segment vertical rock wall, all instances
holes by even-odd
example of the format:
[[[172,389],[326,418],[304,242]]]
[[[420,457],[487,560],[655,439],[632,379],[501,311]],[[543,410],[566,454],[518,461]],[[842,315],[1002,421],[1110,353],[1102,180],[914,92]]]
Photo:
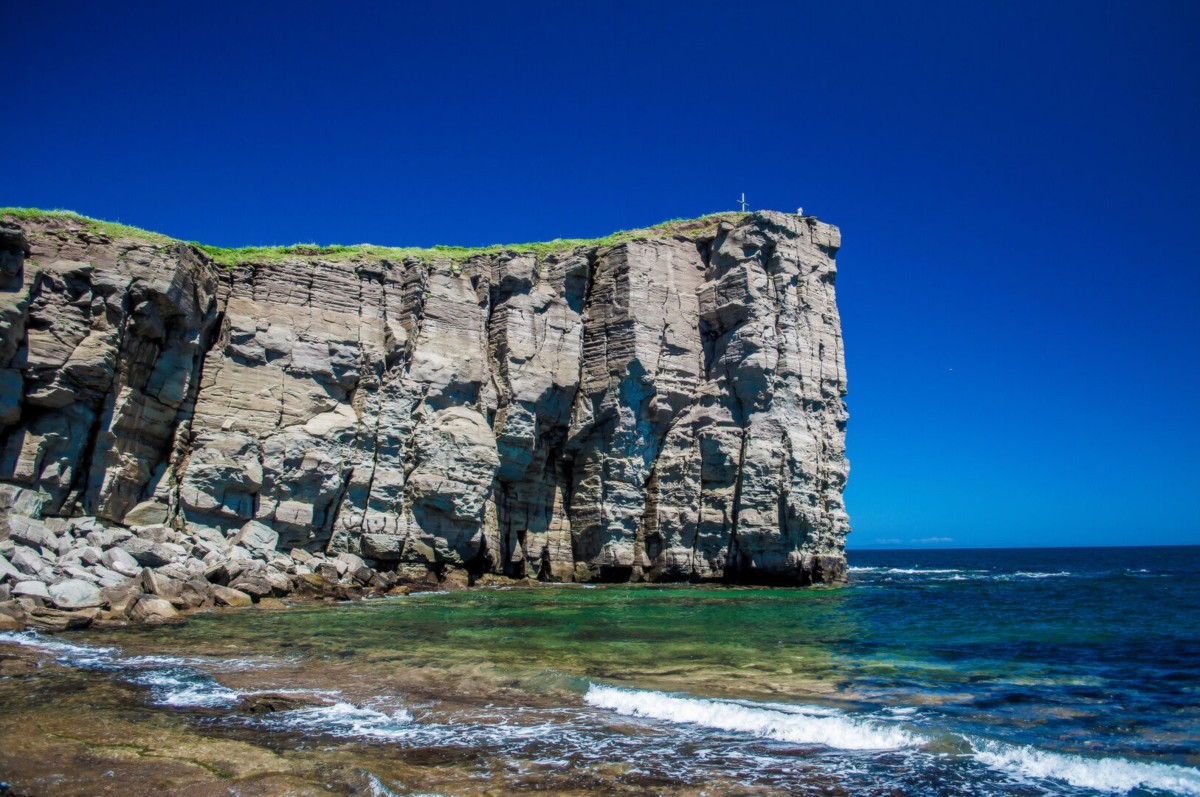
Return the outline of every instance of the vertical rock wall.
[[[559,581],[706,580],[796,584],[844,579],[845,373],[834,286],[838,230],[809,218],[764,211],[685,231],[542,256],[517,252],[476,256],[463,262],[299,257],[223,270],[186,243],[107,238],[62,219],[36,219],[0,227],[0,511],[95,515],[129,525],[160,520],[233,532],[253,520],[273,526],[285,546],[346,550],[403,568],[456,569]]]

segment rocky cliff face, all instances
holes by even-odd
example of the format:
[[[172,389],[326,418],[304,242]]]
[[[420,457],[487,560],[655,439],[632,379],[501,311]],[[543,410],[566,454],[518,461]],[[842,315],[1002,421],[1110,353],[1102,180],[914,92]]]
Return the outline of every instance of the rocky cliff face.
[[[413,256],[391,259],[372,250],[327,255],[294,253],[223,268],[196,247],[181,242],[106,234],[70,218],[9,219],[0,229],[0,514],[87,515],[130,525],[162,522],[234,533],[253,520],[273,527],[287,546],[350,552],[403,569],[465,570],[559,581],[702,580],[800,584],[844,579],[845,373],[834,287],[839,231],[812,218],[765,212],[675,225],[605,247],[583,246],[556,253],[488,252],[455,260]]]

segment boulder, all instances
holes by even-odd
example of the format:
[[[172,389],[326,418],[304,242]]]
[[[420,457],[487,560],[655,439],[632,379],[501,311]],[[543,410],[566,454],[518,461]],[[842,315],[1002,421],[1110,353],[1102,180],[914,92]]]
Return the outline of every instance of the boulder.
[[[68,522],[75,530],[76,534],[81,534],[86,535],[94,531],[105,530],[105,525],[98,518],[89,516],[71,518]]]
[[[308,564],[314,560],[313,554],[301,548],[292,548],[289,553],[290,557],[296,562],[302,564]]]
[[[163,524],[151,524],[153,525],[140,526],[133,530],[137,538],[162,544],[168,542],[171,538],[172,531]]]
[[[0,582],[9,581],[14,581],[23,580],[25,577],[20,570],[13,566],[5,556],[0,555]]]
[[[17,546],[10,560],[13,567],[21,573],[38,578],[50,578],[52,574],[51,569],[48,564],[40,555],[30,548],[22,546]]]
[[[137,582],[144,593],[167,599],[174,603],[180,598],[179,583],[161,572],[150,568],[144,568],[141,573]]]
[[[100,608],[90,608],[67,611],[48,608],[36,608],[28,612],[27,625],[32,628],[45,631],[61,631],[89,627],[100,615]]]
[[[240,546],[251,551],[274,552],[279,542],[279,534],[269,526],[257,521],[249,521],[241,527],[240,531],[229,540],[229,546]]]
[[[152,595],[141,594],[133,602],[128,611],[129,618],[136,622],[148,624],[156,624],[176,621],[181,618],[175,607],[166,599]]]
[[[123,542],[121,546],[123,550],[134,558],[142,567],[159,567],[171,563],[174,558],[173,553],[159,543],[139,538],[134,538]]]
[[[87,569],[77,564],[61,565],[59,569],[62,574],[69,579],[77,579],[89,582],[95,583],[99,581],[98,577]]]
[[[47,601],[51,601],[51,596],[45,583],[40,581],[32,580],[16,582],[12,587],[12,595],[19,597],[23,596],[26,597],[38,598]]]
[[[201,579],[192,579],[181,584],[179,590],[179,597],[185,607],[190,609],[212,606],[214,602],[213,588],[208,582]]]
[[[103,550],[112,547],[116,542],[116,535],[111,530],[95,530],[87,533],[85,537],[88,543]]]
[[[288,576],[272,569],[268,568],[262,573],[260,577],[268,582],[271,588],[272,593],[277,596],[281,596],[286,595],[291,592],[291,582]]]
[[[364,560],[360,557],[354,554],[345,552],[337,553],[336,560],[345,563],[346,567],[343,571],[339,566],[339,570],[343,573],[347,572],[352,573],[365,566]]]
[[[12,515],[7,520],[10,531],[10,538],[15,542],[33,548],[44,547],[57,550],[58,544],[58,538],[40,521],[18,515]]]
[[[154,500],[142,501],[124,514],[123,523],[128,526],[146,526],[166,523],[168,507],[164,504]]]
[[[98,564],[91,567],[92,573],[96,576],[98,585],[102,588],[113,587],[129,582],[130,578]]]
[[[7,614],[0,613],[0,632],[20,631],[25,629],[26,625],[24,620],[19,620]]]
[[[102,562],[103,551],[95,546],[85,544],[76,550],[77,559],[86,565],[94,565]]]
[[[127,616],[129,608],[141,593],[140,588],[130,581],[120,585],[102,588],[100,593],[114,615]]]
[[[215,584],[210,587],[213,598],[218,605],[235,607],[250,606],[253,602],[250,595],[237,589]]]
[[[255,597],[263,597],[271,594],[272,590],[272,585],[266,578],[253,575],[244,575],[229,584],[236,589]]]
[[[114,547],[103,552],[101,556],[101,563],[110,570],[131,578],[140,574],[141,568],[137,559],[121,548]]]
[[[71,579],[51,585],[48,589],[50,599],[59,609],[72,610],[101,606],[104,602],[100,589],[94,584],[82,579]]]
[[[451,569],[446,572],[439,583],[442,589],[453,592],[466,590],[469,586],[469,577],[466,571],[458,569]]]

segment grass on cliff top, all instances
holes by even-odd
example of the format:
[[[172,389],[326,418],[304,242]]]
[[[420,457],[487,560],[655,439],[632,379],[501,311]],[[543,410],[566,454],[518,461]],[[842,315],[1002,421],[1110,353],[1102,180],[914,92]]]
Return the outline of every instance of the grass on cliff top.
[[[702,235],[712,231],[724,220],[737,221],[749,214],[738,212],[720,212],[689,219],[672,219],[646,228],[619,231],[603,237],[591,239],[556,239],[544,242],[467,247],[438,245],[429,248],[411,247],[388,247],[369,244],[342,245],[295,244],[287,246],[256,246],[226,248],[191,242],[220,265],[231,267],[243,264],[270,263],[309,257],[327,260],[349,260],[361,257],[396,260],[411,258],[427,261],[440,260],[462,261],[477,256],[507,252],[532,253],[541,258],[551,254],[569,252],[579,247],[602,247],[639,239],[666,238],[678,234]],[[114,237],[134,238],[159,243],[170,243],[176,240],[165,235],[118,223],[94,219],[66,210],[44,210],[33,208],[0,208],[0,215],[24,219],[59,219],[79,224],[94,233]]]
[[[22,219],[58,219],[77,223],[93,233],[110,237],[124,237],[152,241],[158,243],[166,243],[174,241],[169,236],[116,222],[111,222],[90,218],[68,210],[46,210],[35,208],[23,208],[5,207],[0,209],[0,215]]]

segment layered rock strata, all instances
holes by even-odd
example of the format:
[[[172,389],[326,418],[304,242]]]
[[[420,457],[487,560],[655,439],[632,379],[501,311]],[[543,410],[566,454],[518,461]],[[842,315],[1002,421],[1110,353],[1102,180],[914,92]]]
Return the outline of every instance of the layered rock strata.
[[[121,237],[70,218],[9,219],[0,229],[0,537],[10,517],[90,517],[125,526],[164,524],[178,533],[230,539],[252,524],[277,534],[279,547],[359,555],[381,569],[571,581],[657,580],[800,584],[844,579],[845,371],[834,287],[839,231],[812,218],[762,211],[655,228],[608,247],[583,245],[562,251],[488,251],[451,260],[431,254],[390,257],[376,249],[262,255],[225,269],[196,246],[159,237]]]

